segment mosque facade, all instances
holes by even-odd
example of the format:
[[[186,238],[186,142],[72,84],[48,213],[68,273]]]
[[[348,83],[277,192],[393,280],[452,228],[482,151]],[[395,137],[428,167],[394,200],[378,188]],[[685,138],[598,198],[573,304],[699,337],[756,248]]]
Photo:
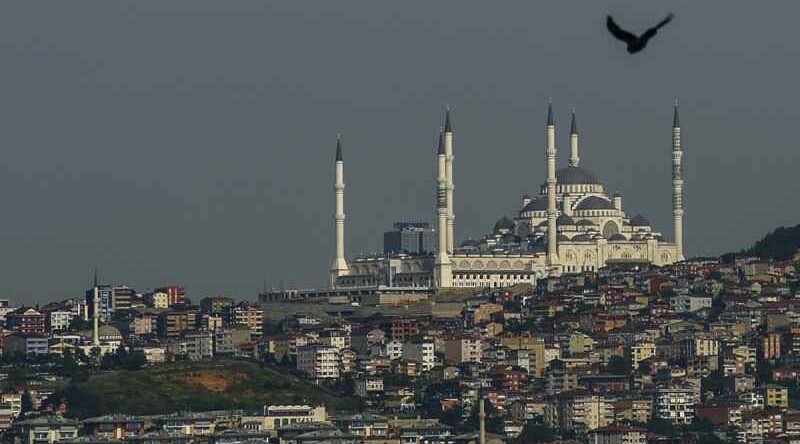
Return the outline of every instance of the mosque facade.
[[[568,166],[556,169],[555,127],[552,108],[548,106],[545,143],[546,179],[534,197],[524,195],[515,217],[504,217],[497,221],[491,234],[479,240],[466,240],[459,245],[455,245],[454,186],[453,174],[455,137],[449,110],[446,115],[444,129],[440,133],[437,153],[436,222],[437,250],[433,255],[408,255],[398,254],[346,259],[344,241],[344,161],[341,142],[337,140],[335,168],[335,209],[336,255],[329,273],[331,290],[341,291],[373,289],[391,291],[413,291],[455,288],[500,288],[522,283],[535,284],[537,279],[547,276],[596,270],[609,265],[623,263],[644,263],[662,266],[683,260],[683,172],[679,117],[676,103],[672,128],[672,188],[673,240],[669,241],[642,215],[630,215],[623,208],[622,196],[618,194],[609,197],[603,184],[581,164],[579,147],[580,137],[573,111],[570,128]]]

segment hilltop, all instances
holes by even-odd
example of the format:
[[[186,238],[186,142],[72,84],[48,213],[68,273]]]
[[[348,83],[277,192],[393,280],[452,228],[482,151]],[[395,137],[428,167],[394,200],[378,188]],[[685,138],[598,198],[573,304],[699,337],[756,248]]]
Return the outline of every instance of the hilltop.
[[[330,408],[348,410],[356,408],[358,402],[352,398],[343,397],[288,374],[245,361],[228,360],[222,361],[177,362],[133,371],[116,371],[96,375],[84,382],[74,383],[59,391],[56,396],[66,402],[71,416],[83,418],[118,413],[143,415],[172,413],[178,411],[202,411],[239,408],[256,411],[266,404],[323,404]]]
[[[729,253],[723,256],[724,259],[730,259],[737,255],[748,255],[757,256],[763,259],[773,259],[781,261],[786,260],[791,260],[800,247],[800,224],[792,227],[780,227],[769,233],[759,240],[750,248],[743,250],[739,253]]]

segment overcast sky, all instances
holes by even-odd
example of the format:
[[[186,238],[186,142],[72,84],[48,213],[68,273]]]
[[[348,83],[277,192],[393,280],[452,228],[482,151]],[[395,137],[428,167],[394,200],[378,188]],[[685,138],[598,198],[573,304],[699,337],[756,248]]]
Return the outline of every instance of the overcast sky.
[[[552,99],[556,113],[560,167],[568,161],[568,109],[576,107],[582,138],[581,163],[605,183],[608,193],[622,192],[627,212],[644,214],[670,239],[670,131],[673,100],[680,100],[686,170],[686,248],[689,255],[717,254],[746,247],[773,227],[799,223],[796,135],[800,39],[794,26],[800,7],[792,2],[710,1],[396,1],[164,1],[31,2],[20,0],[0,3],[0,200],[0,294],[19,303],[40,302],[82,294],[94,267],[100,267],[102,282],[132,285],[139,291],[171,283],[183,284],[194,300],[215,293],[253,299],[264,281],[307,287],[324,285],[333,254],[333,162],[336,132],[342,133],[346,168],[347,254],[381,250],[382,234],[395,220],[433,220],[435,141],[445,105],[451,105],[456,136],[455,193],[457,238],[480,237],[503,215],[515,215],[524,193],[534,194],[544,179],[544,122],[547,99]],[[605,14],[612,13],[622,27],[641,32],[671,11],[677,16],[641,53],[631,57],[605,30]]]

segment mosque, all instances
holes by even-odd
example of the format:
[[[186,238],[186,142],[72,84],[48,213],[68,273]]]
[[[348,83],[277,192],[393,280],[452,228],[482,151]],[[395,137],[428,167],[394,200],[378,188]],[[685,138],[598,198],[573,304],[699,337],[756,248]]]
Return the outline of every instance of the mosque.
[[[624,211],[621,195],[608,196],[602,183],[580,163],[578,130],[574,110],[572,114],[569,141],[569,164],[557,170],[556,163],[555,127],[552,106],[548,106],[545,130],[546,179],[534,197],[524,195],[515,218],[504,217],[497,221],[491,234],[479,240],[468,240],[456,247],[453,200],[454,134],[449,109],[446,114],[444,128],[440,134],[437,154],[436,225],[437,249],[434,255],[408,255],[398,254],[358,258],[348,261],[345,256],[344,163],[341,141],[337,140],[335,164],[335,209],[336,255],[330,270],[330,288],[338,294],[369,291],[417,293],[449,288],[498,288],[523,283],[535,284],[538,278],[595,270],[612,264],[643,263],[662,266],[683,260],[683,175],[679,116],[676,102],[672,130],[672,204],[674,239],[668,242],[643,215],[630,215]]]

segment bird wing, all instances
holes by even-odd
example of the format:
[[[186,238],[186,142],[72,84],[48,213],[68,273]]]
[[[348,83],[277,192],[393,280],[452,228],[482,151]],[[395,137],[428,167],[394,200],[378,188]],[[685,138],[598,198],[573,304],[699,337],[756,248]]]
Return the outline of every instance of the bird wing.
[[[610,15],[607,18],[607,28],[612,35],[616,38],[627,43],[635,42],[638,38],[633,34],[620,28],[613,19]]]
[[[674,15],[671,13],[660,22],[656,26],[652,27],[643,33],[641,37],[642,41],[645,43],[651,38],[657,34],[657,30],[669,23],[673,19]]]

